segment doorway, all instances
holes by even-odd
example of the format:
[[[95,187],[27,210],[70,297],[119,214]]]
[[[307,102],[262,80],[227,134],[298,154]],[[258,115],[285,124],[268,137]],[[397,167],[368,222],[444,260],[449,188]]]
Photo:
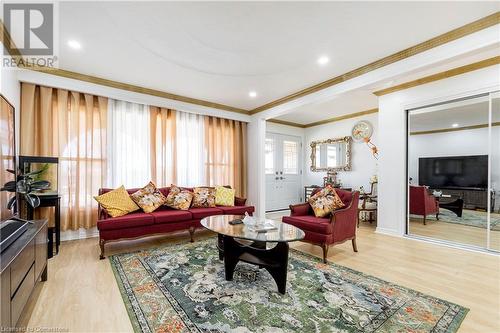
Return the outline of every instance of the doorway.
[[[267,132],[265,142],[265,163],[266,185],[266,212],[288,209],[289,205],[301,202],[302,162],[301,164],[302,142],[301,137],[272,133]]]

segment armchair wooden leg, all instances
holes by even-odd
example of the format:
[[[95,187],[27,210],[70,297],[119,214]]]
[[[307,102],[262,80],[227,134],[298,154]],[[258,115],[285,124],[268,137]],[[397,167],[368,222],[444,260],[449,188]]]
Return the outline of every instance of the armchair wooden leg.
[[[189,230],[190,238],[190,242],[194,242],[194,237],[195,229],[194,227],[190,227]]]
[[[437,212],[436,215],[436,220],[439,220],[439,212]]]
[[[354,252],[358,252],[357,248],[356,239],[355,237],[353,240],[352,238],[352,244],[353,250]]]
[[[327,258],[329,246],[327,244],[323,244],[321,245],[323,252],[323,261],[326,265],[327,261]]]
[[[423,224],[426,225],[426,217],[424,214],[423,220]]]
[[[101,239],[99,241],[100,251],[101,251],[99,259],[101,259],[99,260],[105,259],[105,240]]]

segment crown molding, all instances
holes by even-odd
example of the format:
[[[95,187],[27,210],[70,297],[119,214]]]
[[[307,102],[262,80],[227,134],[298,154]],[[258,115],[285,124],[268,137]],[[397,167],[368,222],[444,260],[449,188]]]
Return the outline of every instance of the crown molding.
[[[293,122],[286,121],[278,119],[267,119],[266,121],[282,125],[290,126],[295,127],[302,128],[304,128],[308,125],[302,124],[301,124]]]
[[[317,126],[329,123],[336,122],[349,119],[367,115],[371,114],[376,113],[378,112],[378,108],[373,108],[375,109],[371,109],[363,111],[353,113],[340,116],[326,119],[324,120],[311,123],[310,123],[304,126],[307,128]]]
[[[459,75],[466,73],[495,65],[500,64],[500,56],[496,56],[491,58],[449,70],[404,83],[391,87],[376,91],[373,93],[377,96],[382,96],[388,94],[393,93],[397,91],[404,90],[414,87],[432,82],[437,81]]]
[[[301,124],[282,120],[278,119],[268,119],[267,121],[279,124],[296,127],[303,128],[308,128],[325,124],[344,120],[362,116],[372,114],[378,112],[378,108],[374,108],[376,109],[371,109],[363,111],[352,113],[323,120],[311,123],[305,124]]]
[[[450,31],[428,40],[368,64],[320,83],[304,89],[251,110],[249,114],[255,114],[296,99],[338,84],[359,76],[396,62],[410,57],[428,50],[450,42],[500,23],[500,11]]]
[[[486,128],[490,125],[486,124],[480,124],[478,125],[465,126],[461,127],[453,128],[438,129],[434,130],[420,131],[410,132],[411,137],[412,136],[417,135],[422,135],[433,134],[451,132],[467,130],[471,130],[475,129]],[[492,127],[500,126],[500,122],[492,122]]]
[[[82,81],[109,87],[129,91],[183,102],[221,110],[239,113],[247,115],[250,113],[246,110],[222,104],[175,94],[163,91],[144,87],[111,80],[61,69],[41,67],[29,67],[28,69],[34,71]]]

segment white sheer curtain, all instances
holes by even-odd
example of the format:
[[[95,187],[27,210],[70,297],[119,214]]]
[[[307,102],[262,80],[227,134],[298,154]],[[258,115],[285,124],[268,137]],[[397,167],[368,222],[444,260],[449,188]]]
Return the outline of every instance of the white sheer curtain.
[[[123,185],[127,188],[141,187],[147,184],[151,179],[150,136],[150,113],[149,106],[141,104],[109,99],[108,106],[108,165],[107,174],[108,186],[114,188]]]
[[[176,112],[176,129],[177,151],[176,161],[177,165],[177,185],[188,187],[204,185],[205,181],[204,150],[204,117],[200,115],[192,114],[184,112]]]

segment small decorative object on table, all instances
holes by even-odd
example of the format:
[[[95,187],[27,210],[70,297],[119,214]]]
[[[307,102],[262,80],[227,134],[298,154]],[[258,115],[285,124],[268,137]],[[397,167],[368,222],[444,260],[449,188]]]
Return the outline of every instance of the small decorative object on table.
[[[275,224],[270,220],[264,219],[260,219],[253,216],[251,216],[247,213],[245,211],[245,216],[242,221],[248,228],[248,230],[259,233],[262,233],[270,231],[277,230],[277,228]]]

